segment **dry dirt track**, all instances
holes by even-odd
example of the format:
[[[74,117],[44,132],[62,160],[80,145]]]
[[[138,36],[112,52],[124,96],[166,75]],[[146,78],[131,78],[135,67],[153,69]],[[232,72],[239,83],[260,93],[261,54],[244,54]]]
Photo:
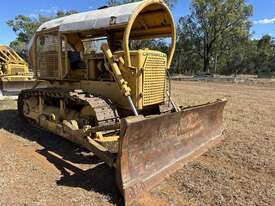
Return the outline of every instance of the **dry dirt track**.
[[[225,140],[223,144],[211,150],[206,154],[184,167],[156,188],[149,194],[140,199],[136,205],[225,205],[275,205],[275,88],[227,84],[192,82],[173,82],[173,89],[174,97],[179,104],[190,105],[206,102],[221,97],[225,97],[229,100],[225,112],[225,123],[226,127]],[[21,123],[16,111],[16,103],[12,101],[0,101],[0,205],[119,205],[119,196],[114,184],[113,171],[86,152],[74,145],[51,134],[37,130]]]

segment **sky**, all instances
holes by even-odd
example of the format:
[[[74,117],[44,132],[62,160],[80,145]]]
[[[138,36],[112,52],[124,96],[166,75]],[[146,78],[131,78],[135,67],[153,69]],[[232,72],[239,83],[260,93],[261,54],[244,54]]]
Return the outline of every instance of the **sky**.
[[[50,16],[55,14],[58,10],[72,10],[85,11],[94,10],[106,4],[106,0],[12,0],[8,1],[6,0],[1,2],[0,23],[0,44],[9,45],[10,42],[16,38],[14,33],[6,24],[7,20],[14,19],[18,14],[26,15],[31,17],[35,17],[38,13],[45,15]],[[253,22],[252,32],[252,37],[257,39],[261,38],[262,35],[267,34],[275,36],[275,0],[247,0],[253,7],[254,13],[250,20]],[[190,8],[191,0],[178,0],[173,10],[174,17],[177,20],[182,16],[186,15],[190,13]]]

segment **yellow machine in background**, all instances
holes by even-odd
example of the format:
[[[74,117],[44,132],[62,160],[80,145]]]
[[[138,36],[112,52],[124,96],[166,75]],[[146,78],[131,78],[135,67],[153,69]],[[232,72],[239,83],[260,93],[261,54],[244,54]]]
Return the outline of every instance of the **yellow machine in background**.
[[[25,60],[20,57],[14,50],[6,46],[0,45],[0,92],[5,95],[8,94],[18,94],[22,89],[26,89],[31,88],[35,85],[35,81],[33,78],[33,76],[29,71],[28,65]]]
[[[176,44],[176,27],[171,12],[164,2],[159,0],[148,0],[87,12],[75,14],[46,22],[37,31],[31,42],[30,54],[34,68],[34,73],[37,78],[48,82],[49,88],[24,90],[20,94],[18,100],[18,109],[22,117],[48,130],[80,145],[91,151],[111,167],[115,168],[117,185],[125,200],[126,205],[131,203],[144,192],[146,192],[184,164],[205,152],[209,148],[222,140],[223,124],[223,110],[227,100],[218,100],[211,103],[185,108],[178,107],[172,99],[169,84],[168,71],[171,64]],[[132,51],[130,44],[139,40],[143,40],[166,37],[171,39],[170,49],[167,54],[150,48],[141,48]]]

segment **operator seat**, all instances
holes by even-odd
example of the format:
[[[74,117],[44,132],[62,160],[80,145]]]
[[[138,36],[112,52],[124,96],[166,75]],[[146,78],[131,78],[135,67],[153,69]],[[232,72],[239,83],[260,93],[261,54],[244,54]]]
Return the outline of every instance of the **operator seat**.
[[[73,70],[83,69],[87,69],[87,67],[84,61],[81,59],[80,52],[72,51],[68,51],[68,55],[70,64],[70,69]]]

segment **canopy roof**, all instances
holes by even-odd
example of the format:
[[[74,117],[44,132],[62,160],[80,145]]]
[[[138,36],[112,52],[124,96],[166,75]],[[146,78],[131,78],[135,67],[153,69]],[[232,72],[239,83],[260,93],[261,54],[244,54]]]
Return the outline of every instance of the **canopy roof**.
[[[67,16],[59,18],[46,22],[39,27],[37,31],[48,30],[54,28],[58,28],[60,32],[68,32],[88,30],[93,29],[97,29],[109,27],[113,25],[126,25],[128,22],[131,16],[134,12],[144,1],[139,2],[131,3],[118,6],[111,7],[97,10],[74,14]]]
[[[37,32],[57,31],[61,33],[71,33],[92,34],[94,37],[106,35],[110,30],[116,38],[122,38],[125,30],[130,23],[131,25],[131,34],[130,38],[160,37],[171,36],[171,31],[175,25],[174,26],[173,18],[170,11],[164,3],[160,0],[145,0],[141,1],[112,7],[86,12],[78,13],[48,21],[43,24],[38,28]]]

